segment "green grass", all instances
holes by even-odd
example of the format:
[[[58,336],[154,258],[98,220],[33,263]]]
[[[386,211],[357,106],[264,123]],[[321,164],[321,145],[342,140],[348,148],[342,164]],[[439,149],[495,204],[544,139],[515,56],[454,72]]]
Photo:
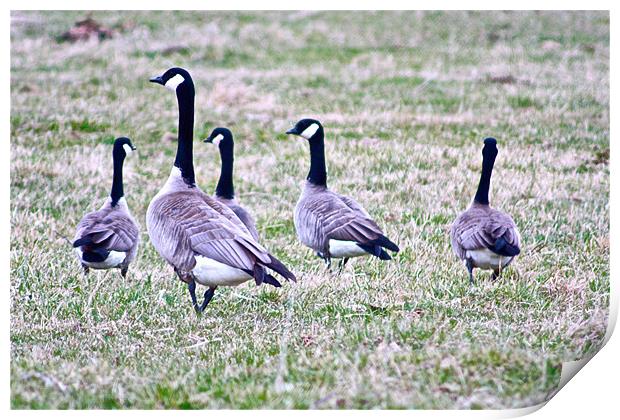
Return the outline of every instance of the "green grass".
[[[94,12],[92,17],[110,27],[126,27],[109,41],[57,44],[56,37],[85,15],[81,12],[12,12],[11,41],[11,404],[12,408],[490,408],[522,407],[543,401],[558,383],[562,363],[597,351],[607,324],[609,297],[609,13],[409,12],[405,13],[297,12],[276,13]],[[191,70],[197,88],[195,161],[198,184],[212,193],[220,169],[216,149],[197,141],[215,126],[229,126],[236,138],[235,178],[239,201],[256,217],[262,243],[295,271],[300,281],[277,290],[250,284],[218,292],[202,318],[193,313],[187,291],[149,243],[143,220],[149,202],[165,180],[173,160],[175,143],[161,137],[176,130],[177,106],[173,94],[147,81],[175,64]],[[296,238],[291,216],[308,166],[307,145],[282,133],[301,117],[312,116],[324,121],[330,186],[359,200],[403,250],[389,263],[364,258],[352,261],[342,275],[331,274]],[[522,233],[523,253],[496,283],[487,272],[476,273],[476,287],[469,287],[465,268],[452,254],[448,238],[449,224],[471,201],[479,174],[482,138],[496,136],[500,151],[493,180],[492,203],[513,216]],[[120,135],[129,136],[139,150],[126,161],[125,190],[131,210],[143,227],[139,255],[126,281],[116,272],[83,275],[68,242],[81,215],[100,206],[111,186],[111,141]]]

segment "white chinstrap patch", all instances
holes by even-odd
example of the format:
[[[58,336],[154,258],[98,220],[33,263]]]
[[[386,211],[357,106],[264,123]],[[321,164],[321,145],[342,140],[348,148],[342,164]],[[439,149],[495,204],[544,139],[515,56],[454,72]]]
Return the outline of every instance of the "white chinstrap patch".
[[[329,252],[332,258],[345,258],[356,257],[365,255],[369,255],[368,253],[358,246],[355,242],[330,239],[329,242]]]
[[[165,83],[165,87],[169,89],[174,92],[176,92],[176,88],[182,83],[186,80],[180,74],[176,74],[175,76],[171,78]]]
[[[503,256],[499,255],[488,249],[484,248],[483,249],[471,250],[466,251],[466,258],[471,259],[475,267],[483,269],[491,269],[496,270],[505,268],[511,262],[514,257]]]
[[[196,265],[192,271],[193,274],[197,282],[208,287],[223,286],[236,286],[254,278],[242,270],[235,268],[203,256],[196,256]]]
[[[126,256],[126,252],[115,251],[111,251],[106,259],[102,262],[87,262],[82,259],[82,253],[80,249],[76,247],[76,251],[78,254],[82,263],[90,268],[97,269],[105,269],[114,268],[118,266],[125,260]]]
[[[221,141],[224,137],[222,134],[218,134],[213,140],[213,144],[217,146],[219,146],[219,145]]]
[[[130,155],[133,151],[133,150],[130,145],[126,144],[123,144],[123,148],[125,151],[126,155]]]
[[[319,124],[313,123],[304,130],[300,135],[304,138],[309,140],[316,132],[319,128]]]

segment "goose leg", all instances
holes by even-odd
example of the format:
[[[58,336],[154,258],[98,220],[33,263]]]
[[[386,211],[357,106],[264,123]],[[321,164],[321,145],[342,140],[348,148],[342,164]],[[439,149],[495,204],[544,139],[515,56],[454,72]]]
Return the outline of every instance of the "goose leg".
[[[200,312],[197,302],[196,293],[195,294],[196,286],[195,282],[192,278],[191,280],[188,284],[188,288],[191,298],[193,306],[196,311],[196,312]]]
[[[121,267],[121,274],[124,279],[125,279],[128,271],[128,266],[123,266],[125,267]]]
[[[331,268],[331,258],[325,255],[328,255],[320,252],[316,252],[316,254],[319,258],[323,259],[326,265],[328,270]]]
[[[211,287],[205,292],[204,296],[204,300],[202,304],[198,310],[201,314],[205,309],[206,307],[214,296],[214,293],[217,287]]]
[[[342,274],[341,273],[346,265],[350,258],[348,257],[346,257],[342,259],[339,264],[338,274]]]
[[[491,275],[491,280],[494,281],[500,276],[500,270],[498,269],[496,270],[494,270],[492,276]]]
[[[83,264],[82,263],[83,273],[85,275],[87,275],[89,272],[89,267],[87,265]]]
[[[470,285],[474,285],[473,272],[473,263],[471,259],[467,259],[466,262],[466,266],[469,273],[469,275]]]

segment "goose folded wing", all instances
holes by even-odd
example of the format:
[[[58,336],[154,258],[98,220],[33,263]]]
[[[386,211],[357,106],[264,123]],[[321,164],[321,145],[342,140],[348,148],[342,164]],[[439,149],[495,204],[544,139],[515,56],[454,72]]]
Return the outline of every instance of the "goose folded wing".
[[[78,234],[76,237],[76,243],[81,243],[92,246],[99,247],[121,252],[127,252],[133,247],[138,239],[139,232],[137,227],[131,219],[123,215],[117,215],[100,218],[96,217],[85,218],[78,227]]]
[[[253,271],[257,261],[268,264],[271,260],[266,250],[252,238],[247,229],[232,212],[217,205],[211,206],[215,201],[196,200],[192,202],[187,200],[184,204],[192,207],[191,217],[182,221],[184,233],[188,240],[191,251],[195,254],[206,257],[236,268]]]
[[[364,208],[352,198],[338,194],[335,194],[345,205],[355,212],[369,219],[371,218],[370,216]]]
[[[519,245],[519,237],[514,223],[510,217],[504,214],[495,214],[480,220],[466,220],[459,230],[458,235],[459,243],[462,248],[466,250],[474,250],[484,248],[493,250],[500,239],[509,245],[518,249]]]
[[[364,244],[375,240],[381,236],[382,232],[378,225],[364,213],[354,210],[344,202],[340,200],[334,200],[325,204],[323,211],[323,218],[322,222],[324,231],[327,238],[348,241],[358,242]]]

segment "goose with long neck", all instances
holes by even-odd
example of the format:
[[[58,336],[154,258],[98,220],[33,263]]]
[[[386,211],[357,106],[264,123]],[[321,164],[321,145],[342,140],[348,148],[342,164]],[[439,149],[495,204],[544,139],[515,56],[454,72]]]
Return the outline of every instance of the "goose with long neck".
[[[120,268],[122,277],[126,276],[129,265],[134,259],[137,253],[139,238],[139,228],[130,212],[124,197],[123,178],[123,166],[126,156],[136,149],[129,138],[121,137],[115,140],[113,148],[113,170],[112,185],[110,196],[99,210],[85,215],[78,224],[73,244],[85,274],[91,269],[101,269]]]
[[[264,282],[279,288],[280,283],[266,271],[268,267],[288,280],[295,281],[295,276],[278,260],[256,241],[246,227],[233,211],[206,194],[196,186],[192,151],[195,89],[191,76],[185,69],[171,68],[161,76],[153,77],[150,81],[164,86],[176,93],[179,109],[179,130],[177,152],[171,173],[164,186],[151,201],[147,210],[147,228],[151,241],[158,252],[174,269],[179,279],[187,283],[193,306],[198,313],[203,312],[219,286],[235,286],[252,279],[259,285]],[[202,304],[198,305],[196,297],[196,282],[207,287]]]
[[[482,151],[483,161],[479,183],[473,201],[469,208],[458,216],[451,226],[450,235],[453,251],[460,259],[464,261],[469,274],[470,284],[473,284],[473,269],[478,268],[493,271],[492,279],[497,278],[503,269],[509,265],[520,252],[520,234],[512,218],[507,214],[496,209],[491,208],[489,204],[489,194],[491,178],[496,157],[498,153],[497,142],[494,138],[486,138]]]
[[[236,201],[233,178],[234,156],[234,143],[233,136],[230,129],[219,127],[214,129],[210,135],[203,142],[216,145],[220,151],[221,164],[220,175],[213,198],[218,201],[227,206],[237,215],[251,233],[254,239],[258,240],[258,234],[254,220],[248,211],[247,211]]]
[[[350,258],[371,255],[383,260],[391,260],[390,256],[385,249],[398,253],[399,247],[384,235],[382,230],[361,205],[351,198],[336,193],[328,189],[325,154],[324,131],[322,124],[316,119],[303,119],[285,133],[298,136],[308,141],[310,150],[310,168],[304,188],[296,206],[294,216],[295,227],[300,241],[312,250],[330,266],[332,258],[341,258],[340,271]]]

